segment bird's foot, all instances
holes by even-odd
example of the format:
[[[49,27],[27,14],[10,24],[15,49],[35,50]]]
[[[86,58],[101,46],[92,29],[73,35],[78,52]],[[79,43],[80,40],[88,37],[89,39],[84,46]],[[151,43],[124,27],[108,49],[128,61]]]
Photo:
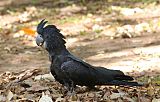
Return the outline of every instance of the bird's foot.
[[[66,98],[67,99],[70,101],[68,102],[72,101],[77,102],[78,98],[77,94],[74,92],[68,91]]]
[[[69,90],[69,88],[65,86],[64,85],[64,90]]]
[[[67,96],[72,96],[76,95],[76,92],[74,91],[68,91],[67,94]]]

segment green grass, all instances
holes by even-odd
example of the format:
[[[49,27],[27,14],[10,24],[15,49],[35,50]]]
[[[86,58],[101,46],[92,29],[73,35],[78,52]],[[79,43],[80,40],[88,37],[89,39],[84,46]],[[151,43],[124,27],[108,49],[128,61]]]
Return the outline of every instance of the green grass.
[[[77,23],[81,21],[82,19],[82,17],[76,16],[71,16],[73,17],[68,17],[60,19],[57,21],[59,24],[70,23]]]
[[[79,31],[80,35],[86,35],[87,33],[87,31],[80,31],[80,33]]]
[[[151,78],[152,77],[147,77],[145,76],[138,79],[140,82],[148,82],[149,79],[151,79],[151,83],[160,85],[160,76],[155,76]]]
[[[159,0],[128,0],[131,2],[137,2],[148,3],[157,2]]]

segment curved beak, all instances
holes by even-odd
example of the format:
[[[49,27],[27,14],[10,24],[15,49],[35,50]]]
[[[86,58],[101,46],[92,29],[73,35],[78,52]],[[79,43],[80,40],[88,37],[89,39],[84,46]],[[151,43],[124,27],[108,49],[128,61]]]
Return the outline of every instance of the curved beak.
[[[38,46],[42,46],[44,42],[44,40],[41,36],[41,35],[38,34],[36,38],[36,43]]]

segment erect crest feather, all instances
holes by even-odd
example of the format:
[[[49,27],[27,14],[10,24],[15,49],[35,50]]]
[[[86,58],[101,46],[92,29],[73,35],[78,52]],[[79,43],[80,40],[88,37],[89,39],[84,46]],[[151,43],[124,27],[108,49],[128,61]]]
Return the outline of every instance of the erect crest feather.
[[[37,29],[37,33],[42,34],[44,26],[48,21],[44,21],[46,20],[44,19],[38,24]]]
[[[56,38],[56,41],[61,42],[63,44],[65,44],[66,43],[64,39],[66,39],[64,38],[66,37],[61,34],[59,29],[54,25],[49,25],[45,26],[45,24],[49,21],[45,21],[45,19],[44,19],[38,24],[37,29],[37,33],[40,34],[44,35],[43,34],[45,35],[49,35],[51,39],[54,38]]]

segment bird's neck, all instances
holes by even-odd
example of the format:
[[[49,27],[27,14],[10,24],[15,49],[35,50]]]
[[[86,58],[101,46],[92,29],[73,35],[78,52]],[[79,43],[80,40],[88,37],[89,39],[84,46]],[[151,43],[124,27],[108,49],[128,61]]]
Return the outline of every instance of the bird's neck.
[[[67,51],[64,41],[65,42],[63,39],[57,38],[55,40],[55,37],[50,37],[50,39],[47,39],[45,45],[46,43],[46,47],[45,47],[48,52],[50,56],[55,57],[61,55],[68,55],[69,53],[68,49]]]
[[[70,54],[68,50],[67,51],[66,47],[62,47],[64,48],[51,48],[47,50],[50,56],[55,57],[61,55],[66,55]]]

